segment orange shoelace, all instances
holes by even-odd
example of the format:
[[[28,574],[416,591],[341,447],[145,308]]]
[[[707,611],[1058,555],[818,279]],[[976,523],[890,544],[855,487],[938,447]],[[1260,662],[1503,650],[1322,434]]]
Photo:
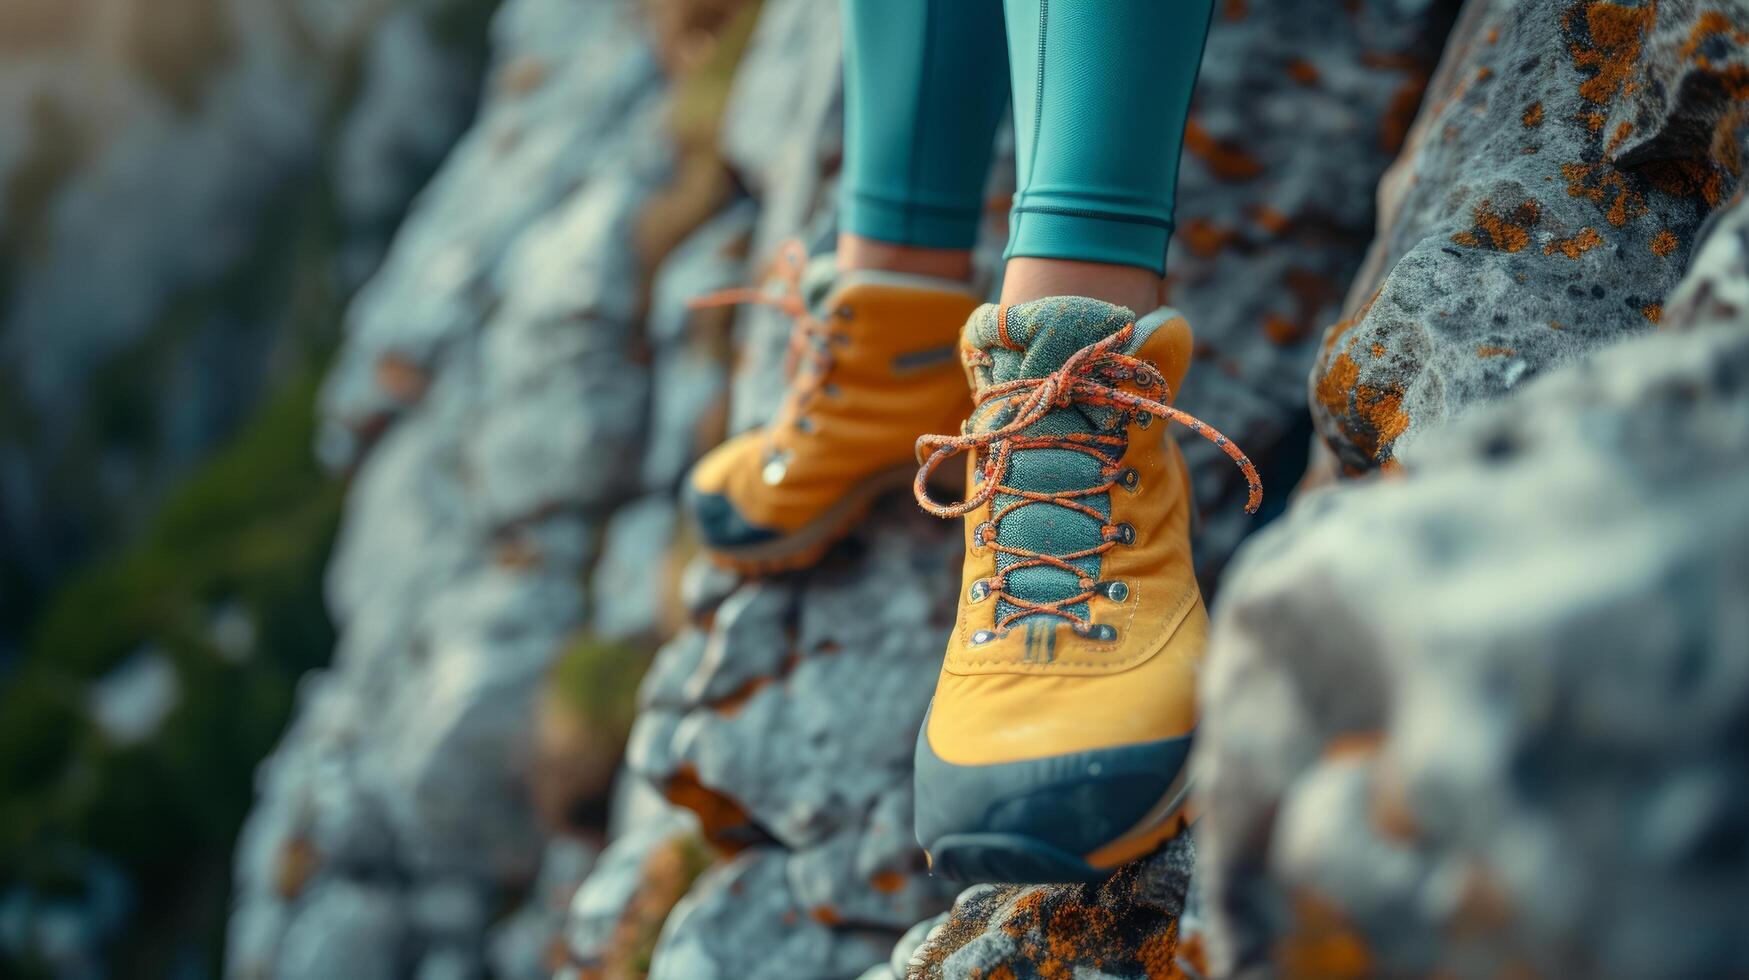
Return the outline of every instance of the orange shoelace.
[[[916,499],[925,511],[941,518],[959,518],[1003,494],[1017,499],[998,507],[974,533],[976,544],[1019,559],[996,578],[979,583],[991,595],[998,595],[1016,609],[994,624],[998,634],[1022,617],[1043,613],[1069,620],[1079,631],[1087,632],[1094,624],[1069,608],[1094,598],[1100,585],[1072,563],[1133,541],[1133,528],[1108,523],[1107,517],[1081,499],[1111,492],[1127,475],[1112,458],[1121,452],[1127,436],[1120,433],[1076,433],[1028,436],[1020,434],[1054,410],[1077,404],[1154,415],[1182,424],[1219,447],[1239,466],[1248,481],[1247,513],[1256,513],[1263,497],[1261,483],[1254,465],[1230,440],[1198,419],[1165,403],[1172,396],[1161,373],[1152,365],[1120,351],[1134,335],[1133,322],[1107,338],[1078,350],[1056,371],[1040,378],[1024,378],[988,386],[976,392],[974,416],[988,404],[1009,400],[1015,406],[1008,421],[989,429],[958,435],[923,435],[916,443],[921,464],[913,486]],[[1058,556],[997,543],[994,532],[1006,515],[1033,503],[1051,503],[1086,515],[1104,525],[1101,544]],[[1041,492],[1003,485],[1000,481],[1015,451],[1047,448],[1081,452],[1100,461],[1103,482],[1084,489]],[[960,502],[943,505],[928,495],[927,482],[944,462],[967,451],[983,456],[977,489]],[[1007,591],[1005,576],[1032,567],[1050,567],[1076,577],[1081,593],[1059,600],[1037,603]],[[1119,387],[1126,382],[1144,390],[1162,389],[1159,401]],[[997,316],[1005,321],[1006,307]]]
[[[790,414],[799,420],[801,410],[812,393],[823,383],[832,365],[831,346],[835,339],[828,323],[815,316],[809,307],[802,289],[808,258],[805,245],[793,239],[783,243],[760,277],[758,285],[729,288],[691,299],[688,308],[697,309],[747,304],[770,307],[788,316],[792,322],[785,363],[785,377],[792,385]],[[800,372],[804,364],[809,368],[804,376]]]

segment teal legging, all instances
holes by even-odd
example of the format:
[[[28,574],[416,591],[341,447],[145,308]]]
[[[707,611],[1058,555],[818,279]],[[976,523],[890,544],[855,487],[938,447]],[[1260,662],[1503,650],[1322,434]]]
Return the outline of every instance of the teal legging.
[[[1018,173],[1006,257],[1039,257],[1139,266],[1163,275],[1184,127],[1214,0],[844,0],[846,110],[845,163],[841,205],[843,230],[874,240],[932,248],[968,249],[976,239],[995,130],[1012,88]]]

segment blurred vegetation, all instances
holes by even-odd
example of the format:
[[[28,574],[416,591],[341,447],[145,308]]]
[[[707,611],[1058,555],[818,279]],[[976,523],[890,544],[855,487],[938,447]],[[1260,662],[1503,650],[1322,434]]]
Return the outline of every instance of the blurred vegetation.
[[[124,976],[161,976],[190,953],[177,945],[199,936],[216,964],[234,836],[252,799],[251,772],[274,745],[289,715],[296,678],[324,662],[334,637],[321,598],[322,573],[340,511],[340,488],[312,462],[314,371],[309,371],[274,395],[229,447],[181,482],[135,544],[77,574],[48,605],[26,642],[22,663],[0,688],[0,876],[51,896],[77,886],[86,852],[96,852],[126,869],[135,887],[134,914],[113,958]],[[147,647],[171,661],[179,682],[176,704],[153,733],[134,744],[116,745],[94,724],[87,707],[92,682]],[[252,624],[253,643],[239,652],[214,632],[221,611]]]

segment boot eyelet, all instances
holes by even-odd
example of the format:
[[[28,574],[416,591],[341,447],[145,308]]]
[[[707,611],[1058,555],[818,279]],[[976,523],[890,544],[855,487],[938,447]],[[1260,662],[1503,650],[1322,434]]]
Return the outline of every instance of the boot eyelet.
[[[1127,522],[1114,525],[1108,532],[1109,538],[1125,545],[1130,545],[1134,543],[1136,537],[1134,527]]]
[[[979,630],[973,633],[970,642],[974,645],[981,645],[996,639],[997,634],[989,630]]]
[[[994,535],[993,522],[985,521],[974,528],[972,540],[974,548],[983,548],[988,546]]]
[[[1082,636],[1097,641],[1106,642],[1115,641],[1117,637],[1117,631],[1114,626],[1107,624],[1088,624],[1084,626],[1076,625],[1073,630]]]
[[[848,321],[854,319],[855,312],[854,308],[848,305],[841,305],[833,312],[838,319]]]
[[[840,390],[837,384],[832,382],[824,382],[820,387],[820,392],[825,396],[835,398],[839,396]]]
[[[1135,418],[1135,425],[1139,428],[1145,429],[1149,427],[1153,421],[1153,417],[1152,413],[1146,412],[1137,412]]]
[[[1139,488],[1139,472],[1133,468],[1126,468],[1119,473],[1117,479],[1118,484],[1125,490],[1133,493]]]
[[[1130,591],[1126,583],[1116,580],[1103,583],[1098,587],[1107,599],[1117,602],[1123,602],[1129,597]]]
[[[804,433],[812,433],[815,427],[812,421],[808,418],[804,416],[798,416],[794,421],[794,426],[797,431]]]
[[[991,593],[990,586],[986,580],[978,580],[971,585],[968,595],[968,601],[974,603],[980,602],[987,598]]]
[[[788,460],[787,455],[777,455],[768,460],[764,465],[761,471],[761,476],[764,483],[771,486],[776,486],[782,482],[787,472]]]

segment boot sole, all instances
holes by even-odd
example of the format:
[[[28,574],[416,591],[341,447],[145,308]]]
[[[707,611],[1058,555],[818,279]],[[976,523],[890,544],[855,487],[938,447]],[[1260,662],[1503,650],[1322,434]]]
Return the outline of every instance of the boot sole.
[[[819,516],[796,531],[752,545],[738,548],[708,548],[707,553],[714,563],[744,575],[757,576],[801,569],[817,563],[833,545],[847,537],[868,514],[877,500],[884,495],[912,483],[916,470],[915,464],[906,463],[877,473],[853,487],[849,493]]]
[[[977,833],[945,835],[926,849],[933,874],[962,883],[1094,883],[1108,878],[1119,866],[1148,855],[1189,828],[1194,819],[1190,804],[1190,787],[1187,775],[1183,774],[1144,818],[1118,838],[1087,855],[1077,855],[1033,837],[1017,834]]]

